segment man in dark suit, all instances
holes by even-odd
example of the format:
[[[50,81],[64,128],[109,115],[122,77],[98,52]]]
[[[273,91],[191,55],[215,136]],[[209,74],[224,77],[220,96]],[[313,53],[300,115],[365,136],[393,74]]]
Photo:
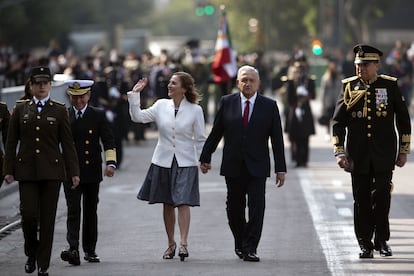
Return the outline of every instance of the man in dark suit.
[[[390,236],[389,221],[389,215],[392,185],[392,175],[395,165],[401,167],[405,165],[410,148],[411,130],[410,117],[405,102],[398,87],[396,78],[384,75],[377,75],[380,65],[381,51],[369,45],[358,45],[354,46],[356,75],[343,80],[343,91],[337,103],[333,118],[333,143],[337,164],[342,168],[351,172],[354,203],[354,224],[355,232],[361,251],[359,258],[373,258],[373,250],[378,250],[381,256],[392,256],[392,252],[387,242]],[[395,126],[398,131],[398,141]],[[374,237],[374,244],[371,242]]]
[[[103,110],[88,105],[92,86],[94,82],[91,80],[71,80],[66,82],[68,89],[67,89],[72,107],[68,108],[72,131],[79,160],[80,174],[80,185],[75,189],[72,190],[69,183],[64,183],[64,190],[68,209],[67,224],[67,240],[69,244],[69,248],[61,252],[61,259],[73,265],[80,265],[79,249],[79,236],[81,220],[81,200],[83,196],[82,237],[82,246],[85,254],[84,259],[89,262],[101,262],[95,251],[98,236],[97,211],[99,188],[100,183],[103,179],[103,175],[110,177],[114,175],[116,164],[116,154],[114,138],[108,121]],[[102,173],[102,149],[101,142],[105,152],[106,167]]]
[[[268,143],[270,138],[272,146],[275,168],[277,188],[284,185],[286,168],[283,137],[279,112],[276,102],[256,92],[260,84],[259,73],[254,67],[245,65],[238,70],[236,83],[241,92],[223,96],[221,99],[212,130],[204,145],[200,160],[200,169],[205,174],[211,167],[211,157],[222,137],[224,137],[223,157],[220,172],[225,177],[227,188],[227,213],[229,225],[235,239],[235,254],[246,261],[261,261],[256,252],[262,232],[265,204],[265,188],[266,178],[270,176],[270,160]],[[245,217],[246,201],[247,194],[249,211],[248,222]]]
[[[36,268],[36,260],[38,268],[38,275],[48,275],[53,239],[56,212],[61,182],[71,179],[71,188],[75,188],[79,183],[79,168],[77,155],[70,127],[68,113],[64,104],[50,99],[51,83],[52,78],[49,67],[33,67],[30,74],[30,90],[33,94],[33,98],[17,101],[10,119],[3,167],[6,183],[11,183],[15,180],[19,181],[20,207],[22,226],[25,242],[25,253],[28,257],[25,267],[26,273],[32,273]]]

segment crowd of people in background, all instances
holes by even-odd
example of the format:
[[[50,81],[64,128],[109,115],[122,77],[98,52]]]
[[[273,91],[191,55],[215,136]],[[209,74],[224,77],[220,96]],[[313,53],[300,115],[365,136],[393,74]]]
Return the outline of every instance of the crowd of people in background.
[[[150,83],[141,94],[143,106],[149,106],[158,99],[167,97],[167,83],[173,72],[185,71],[194,76],[195,82],[203,97],[200,103],[203,109],[206,122],[210,121],[216,110],[210,111],[209,103],[212,99],[216,105],[223,94],[230,93],[234,83],[225,91],[217,85],[213,85],[211,66],[212,57],[200,53],[197,42],[187,43],[186,50],[179,53],[171,53],[167,50],[162,50],[156,55],[147,50],[139,54],[132,52],[121,54],[114,50],[109,50],[99,46],[93,47],[87,55],[77,56],[70,50],[63,50],[56,41],[52,40],[46,50],[40,54],[34,50],[30,53],[18,52],[11,45],[0,44],[0,88],[21,85],[25,85],[30,68],[34,66],[48,66],[54,74],[62,74],[71,79],[90,79],[95,81],[91,94],[90,105],[106,109],[108,118],[112,124],[117,146],[117,159],[121,167],[123,154],[122,147],[122,142],[126,140],[137,143],[145,140],[145,130],[150,127],[155,128],[157,126],[132,122],[129,117],[128,110],[127,93],[134,83],[142,77],[148,77]],[[290,53],[286,54],[286,61],[272,60],[264,52],[258,51],[246,54],[238,53],[237,60],[239,66],[246,64],[254,66],[260,72],[261,80],[260,92],[280,97],[285,121],[285,131],[289,131],[289,104],[291,109],[297,102],[288,102],[287,88],[299,61],[311,79],[310,69],[312,66],[303,49],[295,45]],[[340,83],[340,79],[355,75],[353,56],[338,49],[326,58],[326,70],[316,81],[317,89],[315,97],[322,100],[321,117],[315,119],[329,130],[329,119],[332,115],[334,99],[337,95],[337,88],[332,84]],[[412,97],[413,83],[414,43],[410,45],[397,40],[394,46],[387,56],[380,72],[393,76],[398,77],[400,88],[409,105]]]

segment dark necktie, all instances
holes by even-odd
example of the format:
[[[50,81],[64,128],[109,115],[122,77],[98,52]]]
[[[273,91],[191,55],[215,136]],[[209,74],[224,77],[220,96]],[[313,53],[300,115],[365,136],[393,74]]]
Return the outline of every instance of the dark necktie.
[[[77,113],[77,120],[80,120],[82,117],[82,111],[78,110]]]
[[[248,124],[249,114],[249,108],[250,104],[248,100],[245,102],[245,106],[243,114],[243,124],[244,128],[246,128]]]
[[[41,101],[39,101],[38,100],[37,107],[38,112],[41,112],[42,111],[43,105]]]

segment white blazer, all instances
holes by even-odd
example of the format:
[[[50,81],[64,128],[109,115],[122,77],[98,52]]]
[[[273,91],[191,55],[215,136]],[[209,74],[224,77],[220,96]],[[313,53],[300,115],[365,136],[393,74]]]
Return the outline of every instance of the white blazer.
[[[129,111],[132,121],[143,123],[156,122],[159,134],[158,141],[152,157],[152,163],[161,167],[170,168],[175,154],[179,167],[198,166],[198,162],[204,143],[206,139],[204,118],[201,106],[191,103],[184,97],[180,105],[177,115],[175,116],[175,111],[173,99],[159,99],[150,107],[146,109],[140,109],[140,93],[135,93],[131,91],[127,93],[129,105]]]

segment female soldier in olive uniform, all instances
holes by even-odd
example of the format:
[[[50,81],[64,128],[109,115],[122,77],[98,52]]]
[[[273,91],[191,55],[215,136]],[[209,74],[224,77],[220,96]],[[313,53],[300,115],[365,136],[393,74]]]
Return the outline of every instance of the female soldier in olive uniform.
[[[364,45],[358,45],[354,47],[355,58],[356,76],[343,80],[343,91],[337,103],[333,118],[333,136],[334,150],[337,162],[340,167],[351,172],[354,201],[354,229],[361,249],[360,258],[373,258],[373,249],[378,250],[381,256],[392,256],[392,252],[387,243],[390,237],[389,221],[388,217],[390,206],[392,183],[392,175],[395,165],[402,167],[406,162],[410,147],[411,130],[410,117],[405,102],[398,87],[396,78],[384,75],[376,75],[379,68],[379,62],[382,52],[372,46]],[[395,125],[398,131],[399,141],[395,130]],[[345,139],[347,144],[345,149]]]
[[[20,208],[22,220],[22,226],[25,242],[25,253],[28,257],[25,267],[26,273],[32,273],[36,268],[36,260],[38,268],[38,275],[48,275],[47,270],[49,266],[52,248],[56,211],[61,182],[67,179],[72,179],[73,188],[79,184],[79,168],[77,155],[70,127],[68,113],[64,104],[50,99],[51,83],[51,74],[48,67],[36,67],[31,70],[30,77],[30,85],[33,95],[32,99],[18,100],[11,116],[8,131],[4,161],[5,182],[11,183],[15,180],[19,181],[20,203]],[[38,236],[38,227],[40,232]]]

